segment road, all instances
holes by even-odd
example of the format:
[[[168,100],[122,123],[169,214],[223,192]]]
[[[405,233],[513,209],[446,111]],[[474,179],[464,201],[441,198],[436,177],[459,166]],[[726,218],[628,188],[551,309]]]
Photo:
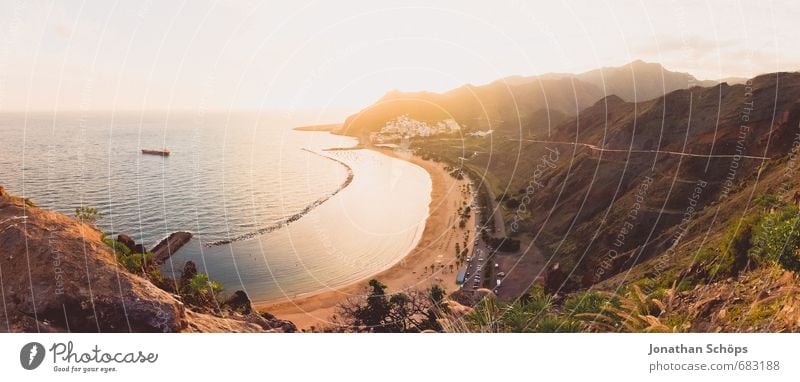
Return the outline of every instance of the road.
[[[472,260],[467,263],[465,270],[466,274],[462,288],[466,291],[474,291],[482,287],[484,276],[488,266],[492,266],[494,265],[489,263],[489,255],[491,254],[491,250],[485,242],[478,237],[469,258]]]
[[[466,291],[474,291],[482,287],[484,277],[487,270],[494,266],[489,260],[490,256],[494,251],[481,239],[480,228],[480,214],[485,212],[476,207],[478,203],[473,203],[473,210],[476,215],[475,223],[476,227],[473,250],[469,257],[472,260],[468,262],[465,268],[466,275],[461,288]],[[504,225],[501,216],[499,221],[495,221],[496,231],[505,235]],[[491,207],[495,219],[500,215],[498,207],[492,196]],[[491,289],[495,289],[495,280],[490,280]],[[490,190],[488,195],[493,196]]]
[[[507,140],[517,142],[521,141],[525,142],[551,144],[577,145],[586,147],[592,150],[604,152],[643,153],[655,153],[659,154],[683,156],[689,157],[710,158],[732,158],[737,157],[749,159],[764,160],[769,160],[773,158],[767,157],[745,155],[723,154],[714,155],[710,154],[700,154],[680,152],[659,150],[638,150],[616,149],[601,148],[600,146],[585,143],[575,142],[551,141],[528,139],[518,139],[506,137]]]

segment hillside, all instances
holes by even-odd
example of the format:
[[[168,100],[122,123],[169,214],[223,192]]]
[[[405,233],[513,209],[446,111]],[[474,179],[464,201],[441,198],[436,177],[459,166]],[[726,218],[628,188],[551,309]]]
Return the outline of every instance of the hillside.
[[[531,212],[531,225],[541,230],[541,243],[556,256],[573,264],[585,287],[595,282],[598,259],[592,255],[616,250],[619,254],[601,278],[616,268],[625,269],[631,264],[651,257],[668,249],[672,243],[675,229],[686,217],[688,206],[694,211],[728,198],[756,175],[760,168],[789,154],[800,118],[800,74],[782,73],[757,77],[752,82],[752,90],[745,85],[721,86],[676,91],[657,99],[636,104],[607,99],[586,110],[578,117],[558,127],[551,142],[578,142],[582,144],[531,143],[527,148],[534,157],[548,145],[562,149],[569,158],[541,179],[551,191],[539,194]],[[635,216],[631,217],[631,208],[636,208]],[[571,192],[558,193],[563,188]]]
[[[59,214],[35,207],[33,202],[9,195],[0,186],[0,278],[2,305],[0,332],[259,332],[277,330],[285,323],[243,311],[211,309],[187,305],[179,295],[160,288],[146,278],[130,272],[118,264],[114,251],[104,240],[103,234],[92,226]]]
[[[572,116],[582,109],[592,104],[602,97],[602,92],[595,86],[569,79],[547,79],[518,85],[497,82],[481,86],[467,85],[442,94],[429,92],[407,93],[397,91],[389,92],[377,102],[356,114],[348,117],[343,125],[337,132],[348,135],[357,135],[380,129],[388,121],[399,115],[408,114],[411,118],[424,121],[437,121],[445,119],[453,119],[470,131],[496,129],[526,135],[531,121],[553,125],[562,121],[564,116]]]
[[[774,73],[756,77],[744,84],[680,89],[648,101],[633,103],[614,95],[606,97],[549,131],[534,129],[534,137],[520,139],[510,135],[465,139],[456,144],[452,141],[418,140],[413,145],[420,154],[459,165],[495,196],[509,236],[523,241],[522,252],[498,255],[525,275],[509,271],[507,279],[524,286],[540,282],[548,292],[563,296],[594,288],[610,292],[629,291],[632,285],[639,285],[647,291],[663,293],[677,282],[679,291],[672,303],[685,314],[693,314],[697,324],[690,330],[733,330],[736,324],[754,330],[768,330],[758,322],[743,323],[708,317],[709,312],[687,312],[701,300],[739,290],[759,288],[757,280],[768,272],[784,282],[796,278],[793,273],[785,277],[767,263],[751,260],[748,267],[730,265],[747,261],[744,254],[734,261],[718,250],[731,226],[757,211],[779,211],[792,203],[797,188],[794,154],[800,142],[800,73]],[[539,268],[524,265],[542,256]],[[758,296],[745,296],[751,305],[761,300]],[[520,292],[500,293],[513,300]],[[687,272],[699,272],[699,277],[687,277]],[[472,153],[462,163],[463,153]],[[696,294],[686,288],[698,288]]]
[[[579,74],[550,74],[529,77],[519,76],[508,77],[482,86],[466,85],[444,93],[391,91],[372,105],[349,117],[337,133],[356,136],[379,129],[388,121],[402,114],[408,114],[411,118],[430,122],[452,118],[471,131],[493,129],[524,137],[536,130],[552,128],[608,95],[616,95],[627,101],[652,99],[678,89],[685,89],[691,86],[713,86],[715,81],[699,81],[689,74],[669,71],[658,64],[635,61],[624,66],[599,69]]]

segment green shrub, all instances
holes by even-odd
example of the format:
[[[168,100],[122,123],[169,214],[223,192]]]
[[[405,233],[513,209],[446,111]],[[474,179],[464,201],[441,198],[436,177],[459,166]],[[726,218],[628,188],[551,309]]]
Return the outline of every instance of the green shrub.
[[[102,217],[102,213],[101,213],[95,208],[84,206],[75,208],[75,218],[80,221],[85,223],[94,225],[98,219]]]
[[[107,245],[113,249],[115,253],[119,254],[128,255],[131,253],[131,249],[127,247],[124,243],[118,241],[112,238],[109,238],[103,235],[102,241]]]
[[[536,285],[529,290],[527,294],[522,297],[520,303],[526,312],[538,314],[548,311],[552,308],[553,302],[552,296],[547,294],[544,290],[542,286]]]
[[[539,320],[536,326],[536,332],[547,333],[574,333],[583,331],[583,326],[579,321],[568,318],[564,318],[553,315],[546,315]]]
[[[747,268],[750,258],[749,252],[752,247],[752,239],[754,230],[762,219],[762,214],[752,214],[741,219],[735,220],[728,229],[719,247],[719,258],[714,262],[710,268],[713,276],[732,276],[736,275],[741,271]]]
[[[611,299],[605,295],[595,291],[587,291],[572,296],[566,299],[563,305],[564,312],[571,316],[576,314],[593,313],[601,313],[608,305],[611,301]]]
[[[211,280],[207,274],[199,273],[190,280],[187,286],[189,293],[195,296],[202,297],[208,296],[209,293],[217,294],[223,291],[223,287],[221,283]]]
[[[148,252],[144,254],[139,253],[133,254],[128,254],[118,253],[117,258],[118,262],[127,270],[132,273],[139,274],[145,274],[149,263],[151,264],[154,256],[152,253]]]
[[[764,194],[758,196],[753,200],[754,204],[768,208],[779,205],[781,201],[780,197],[774,194]]]
[[[157,267],[149,268],[146,272],[147,279],[148,279],[154,284],[158,286],[165,285],[166,281],[161,272]]]
[[[779,264],[787,270],[800,270],[800,259],[797,252],[800,247],[800,210],[795,206],[789,206],[776,213],[766,215],[753,232],[752,246],[747,254],[757,262]]]
[[[125,268],[129,272],[142,275],[154,276],[149,268],[152,263],[154,258],[154,254],[150,252],[143,254],[138,253],[134,254],[125,244],[114,239],[110,238],[103,234],[102,237],[102,241],[107,245],[113,249],[116,255],[117,262]],[[158,280],[163,281],[159,273],[159,277],[155,279],[151,278],[151,280]]]

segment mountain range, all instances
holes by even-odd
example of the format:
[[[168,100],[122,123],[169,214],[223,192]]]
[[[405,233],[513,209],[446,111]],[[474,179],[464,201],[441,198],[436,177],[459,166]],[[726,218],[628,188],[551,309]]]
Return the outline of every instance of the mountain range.
[[[482,86],[466,85],[443,93],[390,91],[372,105],[349,117],[337,132],[350,135],[357,135],[380,129],[389,120],[403,113],[416,120],[433,121],[452,118],[468,130],[496,130],[524,135],[539,127],[555,126],[609,95],[615,95],[626,101],[633,102],[650,100],[675,90],[698,86],[714,86],[718,81],[702,81],[687,73],[669,71],[659,64],[638,60],[623,66],[602,68],[578,74],[554,73],[528,77],[520,76],[507,77]]]

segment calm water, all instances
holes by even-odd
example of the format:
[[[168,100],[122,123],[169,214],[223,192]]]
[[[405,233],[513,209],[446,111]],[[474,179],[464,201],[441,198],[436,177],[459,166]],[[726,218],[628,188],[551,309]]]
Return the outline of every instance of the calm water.
[[[324,151],[328,148],[352,146],[354,139],[317,132],[298,132],[290,129],[297,123],[282,115],[178,115],[129,113],[119,114],[0,115],[0,183],[13,193],[29,197],[42,207],[70,214],[80,205],[97,207],[104,215],[97,225],[109,234],[126,233],[151,246],[172,231],[189,230],[196,236],[166,264],[164,270],[179,269],[186,260],[192,260],[231,291],[244,288],[254,301],[266,301],[343,285],[382,270],[399,260],[417,241],[429,209],[431,182],[426,172],[417,166],[370,151]],[[236,238],[271,226],[333,194],[337,193],[285,228],[227,245],[207,247],[205,243]],[[173,153],[169,158],[141,155],[140,149],[168,147]],[[349,186],[336,193],[348,176],[348,165],[354,176]]]

